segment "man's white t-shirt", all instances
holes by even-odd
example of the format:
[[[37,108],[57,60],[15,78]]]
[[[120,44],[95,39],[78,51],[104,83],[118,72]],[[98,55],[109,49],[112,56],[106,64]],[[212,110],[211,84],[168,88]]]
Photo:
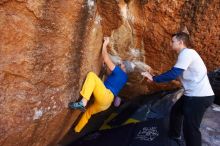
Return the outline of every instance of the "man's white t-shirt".
[[[214,93],[210,84],[207,74],[207,69],[203,61],[199,55],[196,51],[192,49],[184,48],[179,54],[178,59],[174,67],[184,69],[183,73],[180,77],[180,80],[185,90],[184,93],[184,95],[189,96],[210,96],[214,95]]]

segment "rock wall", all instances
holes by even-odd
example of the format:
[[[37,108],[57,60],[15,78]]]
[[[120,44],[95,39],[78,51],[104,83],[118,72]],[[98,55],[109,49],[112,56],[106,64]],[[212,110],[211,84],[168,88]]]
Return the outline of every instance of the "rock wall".
[[[72,112],[67,109],[67,105],[69,101],[77,99],[80,88],[86,74],[89,70],[93,70],[98,73],[100,69],[99,60],[100,50],[102,39],[102,35],[101,26],[94,14],[94,3],[89,3],[77,0],[57,1],[49,1],[41,0],[37,1],[29,0],[20,1],[7,1],[1,2],[0,9],[0,50],[1,48],[0,67],[0,96],[0,145],[33,145],[37,146],[50,145],[54,145],[69,129],[72,124],[79,114],[79,112]]]
[[[130,75],[130,79],[128,84],[120,95],[129,98],[137,95],[160,89],[166,89],[175,88],[177,83],[163,84],[148,84],[138,72],[151,67],[155,73],[160,73],[170,68],[175,63],[176,55],[170,48],[170,40],[171,34],[179,30],[184,26],[187,26],[193,41],[194,47],[201,55],[210,71],[220,66],[220,53],[219,49],[220,45],[220,21],[220,2],[217,0],[199,0],[185,1],[167,0],[163,1],[155,0],[69,0],[62,1],[56,0],[1,0],[0,3],[0,115],[0,145],[4,146],[27,145],[39,146],[54,145],[62,138],[69,129],[80,113],[77,111],[72,111],[68,110],[67,105],[69,101],[74,101],[78,99],[80,89],[87,73],[91,70],[99,74],[102,64],[100,54],[103,36],[111,36],[111,41],[109,48],[112,55],[124,59],[132,60],[137,66],[136,71]]]

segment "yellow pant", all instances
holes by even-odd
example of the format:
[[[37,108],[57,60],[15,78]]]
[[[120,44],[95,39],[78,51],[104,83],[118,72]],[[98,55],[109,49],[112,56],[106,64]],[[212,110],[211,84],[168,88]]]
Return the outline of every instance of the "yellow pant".
[[[89,72],[80,93],[85,99],[89,100],[92,94],[93,94],[95,99],[93,104],[90,106],[88,108],[85,112],[77,125],[74,130],[79,133],[82,129],[87,123],[91,116],[92,115],[105,110],[109,108],[114,98],[114,96],[112,92],[108,89],[107,89],[102,81],[95,73],[91,72]]]

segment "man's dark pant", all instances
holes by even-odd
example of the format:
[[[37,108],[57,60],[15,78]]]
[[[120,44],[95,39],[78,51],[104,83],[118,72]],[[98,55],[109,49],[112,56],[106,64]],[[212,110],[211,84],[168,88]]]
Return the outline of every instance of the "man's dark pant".
[[[199,129],[204,114],[207,108],[212,104],[214,100],[214,96],[198,97],[191,97],[183,95],[177,102],[176,102],[172,108],[170,118],[170,134],[171,138],[177,138],[181,136],[181,132],[182,124],[183,122],[183,132],[185,140],[187,146],[201,146],[201,134]]]

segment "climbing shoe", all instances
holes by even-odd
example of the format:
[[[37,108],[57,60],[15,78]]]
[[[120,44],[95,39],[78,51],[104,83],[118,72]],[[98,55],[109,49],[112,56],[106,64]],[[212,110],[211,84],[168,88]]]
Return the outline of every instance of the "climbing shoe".
[[[68,106],[70,109],[78,109],[82,111],[85,111],[85,107],[83,106],[83,102],[81,101],[79,102],[70,102]]]

